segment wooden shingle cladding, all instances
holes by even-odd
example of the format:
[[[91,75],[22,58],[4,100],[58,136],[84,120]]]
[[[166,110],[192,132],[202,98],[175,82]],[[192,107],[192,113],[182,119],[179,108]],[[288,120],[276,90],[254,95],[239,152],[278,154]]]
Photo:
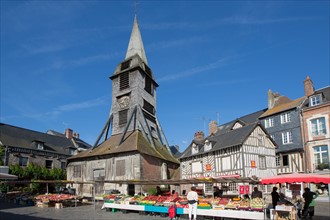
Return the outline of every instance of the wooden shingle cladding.
[[[69,180],[78,181],[92,181],[95,169],[100,170],[104,170],[104,181],[119,180],[137,180],[160,179],[166,179],[173,178],[179,167],[179,161],[168,151],[167,147],[162,145],[158,140],[154,140],[155,147],[146,139],[141,131],[136,130],[132,132],[128,132],[124,139],[123,143],[119,144],[122,135],[113,135],[107,140],[95,148],[88,152],[83,152],[68,159],[67,175]],[[103,193],[103,190],[113,189],[115,188],[122,192],[127,192],[127,185],[121,185],[110,183],[104,183],[102,190],[98,193]],[[77,164],[82,166],[82,176],[78,178],[73,177],[73,169]],[[83,186],[82,191],[78,192],[81,195],[90,195],[90,189]],[[137,185],[136,191],[140,190]]]
[[[199,153],[192,154],[192,145],[197,143],[195,139],[180,158],[181,166],[181,178],[186,179],[207,176],[213,177],[226,175],[239,174],[243,177],[250,177],[254,176],[261,177],[276,175],[275,154],[275,144],[269,137],[266,130],[260,125],[256,123],[245,125],[245,126],[224,132],[215,133],[214,136],[206,137],[211,141],[213,145],[212,149],[208,151],[204,151],[204,146],[203,141],[198,142]],[[194,172],[192,165],[197,162],[202,163],[202,169],[199,173]],[[266,158],[266,169],[259,166],[259,159],[261,155]],[[211,170],[206,170],[206,164],[211,164]],[[258,140],[260,136],[265,140],[261,144]],[[256,164],[255,168],[250,164]]]

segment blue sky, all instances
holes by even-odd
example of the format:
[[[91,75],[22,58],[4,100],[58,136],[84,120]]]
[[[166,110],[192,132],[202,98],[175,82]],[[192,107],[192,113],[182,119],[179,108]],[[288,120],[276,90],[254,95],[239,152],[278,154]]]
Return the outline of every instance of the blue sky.
[[[212,119],[222,124],[242,116],[267,107],[267,93],[268,89],[294,99],[304,96],[303,81],[309,74],[317,90],[329,85],[329,1],[138,1],[137,8],[138,20],[148,62],[159,85],[157,92],[157,115],[163,130],[170,145],[179,145],[182,151],[189,145],[196,131],[204,131],[208,134],[208,124]],[[113,74],[117,64],[124,60],[134,20],[134,1],[7,1],[1,0],[1,122],[41,132],[52,130],[63,132],[68,127],[79,133],[81,138],[93,145],[106,122],[111,106],[111,81],[108,77]]]

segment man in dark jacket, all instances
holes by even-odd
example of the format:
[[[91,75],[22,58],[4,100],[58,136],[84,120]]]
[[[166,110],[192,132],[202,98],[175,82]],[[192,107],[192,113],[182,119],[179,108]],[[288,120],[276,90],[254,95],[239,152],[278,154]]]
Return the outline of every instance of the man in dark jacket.
[[[314,198],[315,197],[317,197],[316,193],[311,191],[310,190],[307,186],[304,190],[303,197],[305,201],[302,212],[302,216],[303,218],[307,217],[308,213],[308,209],[310,204]]]

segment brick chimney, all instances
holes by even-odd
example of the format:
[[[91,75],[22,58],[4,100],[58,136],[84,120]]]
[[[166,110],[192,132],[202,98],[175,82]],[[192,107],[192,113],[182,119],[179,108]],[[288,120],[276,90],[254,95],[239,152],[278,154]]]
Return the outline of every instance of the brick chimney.
[[[194,140],[203,140],[205,136],[203,131],[198,131],[196,132],[195,132],[194,136]]]
[[[315,92],[313,83],[309,76],[308,75],[304,81],[304,86],[305,96],[307,96],[307,97],[313,94],[315,93],[313,92]]]
[[[79,133],[74,132],[73,134],[73,138],[74,137],[79,139],[79,135],[80,137]]]
[[[276,102],[280,96],[280,94],[278,92],[274,93],[269,89],[268,92],[268,109],[272,109],[275,105]]]
[[[209,124],[209,135],[215,134],[217,132],[218,126],[216,121],[211,121]]]
[[[73,130],[68,128],[68,129],[65,130],[65,134],[66,138],[71,139],[73,136]]]

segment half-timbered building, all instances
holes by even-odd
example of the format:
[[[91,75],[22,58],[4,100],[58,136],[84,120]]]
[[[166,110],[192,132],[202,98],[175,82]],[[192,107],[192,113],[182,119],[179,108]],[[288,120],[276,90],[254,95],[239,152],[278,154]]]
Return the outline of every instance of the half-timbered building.
[[[181,179],[202,178],[210,177],[215,178],[222,178],[232,176],[259,178],[276,175],[277,173],[275,159],[275,152],[276,144],[269,136],[263,126],[256,121],[257,117],[261,115],[265,110],[262,110],[218,127],[216,122],[212,121],[209,126],[209,136],[205,137],[203,132],[196,132],[192,141],[180,158],[181,174]],[[237,194],[239,189],[237,183],[222,184],[222,188],[230,194]],[[212,190],[212,184],[204,184],[205,193],[210,193]]]

